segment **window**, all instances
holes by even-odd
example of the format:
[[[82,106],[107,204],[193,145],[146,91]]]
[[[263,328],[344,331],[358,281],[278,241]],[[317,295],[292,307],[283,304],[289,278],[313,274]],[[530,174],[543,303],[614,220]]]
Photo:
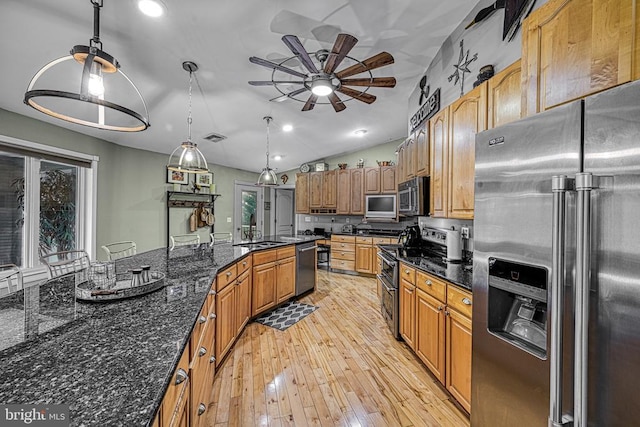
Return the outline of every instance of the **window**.
[[[95,253],[94,223],[95,209],[95,180],[97,164],[97,157],[0,136],[0,175],[7,178],[0,181],[0,264],[15,264],[24,269],[33,269],[40,266],[39,255],[44,253],[83,249],[93,257]]]

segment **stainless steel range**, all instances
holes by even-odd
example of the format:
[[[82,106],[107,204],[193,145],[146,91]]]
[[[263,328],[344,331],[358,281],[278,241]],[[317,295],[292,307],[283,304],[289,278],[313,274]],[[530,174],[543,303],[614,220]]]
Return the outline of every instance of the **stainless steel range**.
[[[400,339],[399,328],[399,294],[398,285],[399,281],[398,262],[389,252],[381,251],[377,254],[381,262],[381,273],[376,276],[381,290],[381,312],[383,317],[386,321],[393,335],[396,339]]]

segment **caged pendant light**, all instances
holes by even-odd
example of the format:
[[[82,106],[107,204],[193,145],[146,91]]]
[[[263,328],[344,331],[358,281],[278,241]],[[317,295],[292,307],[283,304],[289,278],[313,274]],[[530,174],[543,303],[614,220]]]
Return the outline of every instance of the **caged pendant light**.
[[[31,80],[24,96],[24,103],[41,112],[50,116],[73,123],[100,129],[128,132],[143,131],[149,127],[147,106],[138,89],[133,83],[120,69],[120,65],[114,57],[103,51],[100,39],[100,10],[103,6],[103,0],[89,0],[93,6],[93,35],[88,45],[76,45],[70,50],[70,55],[53,60],[40,69]],[[142,113],[136,112],[134,108],[142,109]]]
[[[181,172],[199,174],[209,173],[208,165],[204,156],[197,147],[197,145],[191,141],[192,110],[192,83],[193,73],[198,70],[198,65],[190,61],[185,61],[182,65],[184,70],[189,72],[189,106],[187,124],[188,122],[188,136],[187,141],[183,142],[171,153],[167,167],[170,170]]]
[[[262,186],[277,186],[277,177],[273,169],[269,168],[269,126],[271,121],[273,120],[271,116],[266,116],[262,118],[267,122],[267,127],[266,162],[266,167],[262,171],[255,185]]]

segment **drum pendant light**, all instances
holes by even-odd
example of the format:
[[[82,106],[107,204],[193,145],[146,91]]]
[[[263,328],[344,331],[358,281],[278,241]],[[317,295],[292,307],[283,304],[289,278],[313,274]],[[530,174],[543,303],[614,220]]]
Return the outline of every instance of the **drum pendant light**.
[[[93,36],[89,42],[89,46],[77,45],[71,49],[70,55],[53,60],[38,71],[31,80],[24,97],[24,103],[35,109],[50,116],[73,123],[100,129],[128,132],[143,131],[149,127],[147,106],[138,89],[120,69],[120,65],[114,57],[103,51],[100,39],[100,10],[103,6],[103,0],[90,0],[94,10],[93,23]]]
[[[188,124],[188,136],[187,141],[183,142],[171,153],[167,167],[170,170],[189,173],[200,174],[209,173],[208,165],[204,156],[197,147],[191,140],[192,108],[192,81],[193,73],[198,70],[198,66],[193,62],[187,61],[182,64],[184,70],[189,72],[189,106],[187,122]]]
[[[255,185],[262,186],[277,186],[277,177],[273,169],[269,168],[269,126],[271,121],[273,120],[271,116],[266,116],[262,118],[267,122],[266,157],[266,167],[262,171]]]

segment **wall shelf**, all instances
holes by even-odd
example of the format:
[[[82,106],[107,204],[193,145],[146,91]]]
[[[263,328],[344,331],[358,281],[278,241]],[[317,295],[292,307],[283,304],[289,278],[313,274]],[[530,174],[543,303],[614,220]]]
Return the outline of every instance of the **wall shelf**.
[[[197,193],[189,192],[167,191],[167,220],[167,245],[170,245],[169,238],[171,234],[171,219],[170,210],[173,208],[187,208],[192,209],[205,208],[210,210],[214,214],[215,212],[214,205],[217,198],[221,196],[220,194]],[[215,224],[210,225],[210,233],[214,233]],[[176,234],[186,234],[183,232],[179,232]]]

